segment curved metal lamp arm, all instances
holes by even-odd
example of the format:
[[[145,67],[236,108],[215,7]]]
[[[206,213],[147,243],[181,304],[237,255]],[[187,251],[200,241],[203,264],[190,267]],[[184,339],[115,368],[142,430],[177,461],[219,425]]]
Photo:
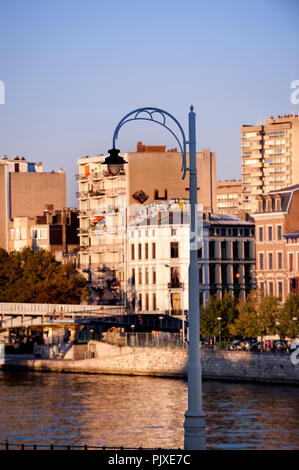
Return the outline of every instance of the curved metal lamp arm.
[[[185,134],[182,127],[178,121],[168,112],[158,108],[150,107],[142,107],[144,108],[139,108],[132,111],[123,117],[116,127],[113,136],[113,148],[115,148],[115,144],[117,139],[120,128],[126,123],[132,121],[138,120],[142,120],[154,122],[161,125],[169,131],[175,138],[179,146],[180,150],[182,154],[182,164],[181,171],[183,171],[182,179],[184,179],[188,169],[186,165],[186,144],[188,143],[186,140]],[[167,126],[166,121],[168,116],[177,126],[181,134],[181,142],[173,131]],[[162,117],[162,121],[157,119],[155,116],[155,113]],[[141,113],[145,113],[142,116]]]

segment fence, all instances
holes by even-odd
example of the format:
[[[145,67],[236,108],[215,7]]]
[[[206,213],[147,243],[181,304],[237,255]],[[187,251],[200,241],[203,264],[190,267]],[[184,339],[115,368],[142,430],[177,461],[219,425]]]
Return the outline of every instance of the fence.
[[[137,347],[169,348],[185,348],[188,346],[186,341],[184,341],[182,335],[178,333],[160,332],[144,332],[146,333],[138,332],[127,333],[117,334],[113,334],[112,332],[108,332],[102,334],[101,340],[109,344],[120,346]]]
[[[121,451],[166,451],[170,449],[156,448],[130,447],[115,446],[111,447],[105,446],[82,445],[60,444],[26,444],[19,442],[9,442],[8,440],[4,442],[0,442],[0,450],[63,450],[86,450],[116,451],[114,450]],[[174,453],[176,450],[181,452],[181,449],[171,449]]]

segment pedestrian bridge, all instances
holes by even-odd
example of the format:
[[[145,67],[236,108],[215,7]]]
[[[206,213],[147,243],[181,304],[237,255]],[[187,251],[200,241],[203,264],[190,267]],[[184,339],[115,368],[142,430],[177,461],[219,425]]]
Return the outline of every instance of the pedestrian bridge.
[[[125,308],[121,306],[95,305],[59,304],[41,304],[19,303],[0,303],[0,329],[24,327],[48,325],[50,324],[71,323],[81,320],[94,319],[107,316],[122,315],[126,313]]]

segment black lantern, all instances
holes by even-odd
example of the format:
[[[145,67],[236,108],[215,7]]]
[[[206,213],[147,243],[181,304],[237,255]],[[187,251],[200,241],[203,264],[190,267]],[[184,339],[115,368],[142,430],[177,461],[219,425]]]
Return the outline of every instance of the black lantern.
[[[119,173],[122,167],[122,165],[127,163],[122,157],[118,155],[120,151],[120,150],[113,148],[108,151],[110,155],[104,159],[106,160],[101,164],[107,164],[108,166],[108,170],[113,176],[117,176]]]

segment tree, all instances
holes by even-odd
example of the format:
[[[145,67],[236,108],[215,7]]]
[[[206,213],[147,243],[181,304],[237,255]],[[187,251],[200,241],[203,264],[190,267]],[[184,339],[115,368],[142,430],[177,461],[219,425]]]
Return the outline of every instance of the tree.
[[[201,318],[201,334],[203,337],[212,336],[219,336],[219,322],[218,318],[221,317],[221,338],[227,340],[230,335],[230,331],[229,326],[234,320],[237,316],[238,312],[236,306],[237,303],[235,298],[230,295],[225,291],[222,299],[216,296],[210,296],[208,304],[202,311]]]
[[[279,333],[282,338],[288,337],[292,338],[296,337],[297,330],[296,325],[297,321],[293,318],[299,318],[299,295],[295,293],[290,293],[284,305],[281,309],[278,317],[279,327]]]
[[[259,326],[261,330],[261,336],[270,335],[276,334],[278,328],[277,323],[279,320],[280,308],[279,299],[271,295],[261,297],[257,310],[259,321]]]
[[[254,291],[252,291],[245,300],[240,300],[237,305],[238,317],[231,323],[229,328],[230,332],[233,336],[240,336],[248,338],[255,338],[260,336],[261,332],[258,313],[256,308],[258,300],[257,297],[257,293]]]
[[[9,254],[4,250],[0,250],[0,302],[41,303],[80,303],[82,296],[86,296],[86,281],[84,277],[80,275],[70,263],[59,265],[51,253],[44,250],[40,250],[33,252],[30,248],[26,248],[19,252],[13,252]]]

